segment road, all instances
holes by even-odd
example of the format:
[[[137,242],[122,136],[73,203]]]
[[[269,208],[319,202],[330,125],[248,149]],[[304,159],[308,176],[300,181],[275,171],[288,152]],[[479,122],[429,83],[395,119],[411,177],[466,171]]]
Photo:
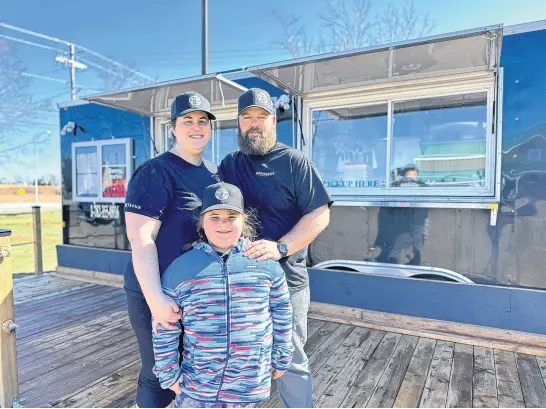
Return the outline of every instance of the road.
[[[32,207],[35,203],[0,203],[0,214],[4,213],[25,212],[32,212]],[[42,210],[61,210],[61,202],[51,202],[49,203],[39,203]]]

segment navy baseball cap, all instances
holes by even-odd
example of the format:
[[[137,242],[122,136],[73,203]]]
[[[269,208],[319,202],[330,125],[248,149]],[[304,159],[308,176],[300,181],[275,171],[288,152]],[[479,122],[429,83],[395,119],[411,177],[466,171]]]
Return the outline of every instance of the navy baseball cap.
[[[210,104],[208,100],[202,95],[196,92],[191,91],[180,94],[174,99],[171,105],[171,121],[178,117],[185,115],[188,113],[196,111],[201,111],[205,112],[208,116],[210,120],[215,120],[216,118],[211,112]]]
[[[238,116],[245,110],[250,107],[258,107],[262,108],[271,114],[275,114],[275,110],[272,103],[271,97],[267,91],[257,88],[251,88],[239,96],[238,103]]]
[[[232,210],[240,213],[244,213],[244,203],[243,196],[240,190],[237,186],[228,183],[220,182],[209,186],[204,190],[201,215],[210,211],[223,209]]]

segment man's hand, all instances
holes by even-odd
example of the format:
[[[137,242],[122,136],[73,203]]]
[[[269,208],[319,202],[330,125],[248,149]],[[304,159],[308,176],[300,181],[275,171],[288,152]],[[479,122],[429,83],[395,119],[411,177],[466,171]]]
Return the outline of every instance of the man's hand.
[[[154,334],[157,334],[157,328],[159,322],[167,329],[176,329],[176,327],[171,324],[180,320],[181,316],[181,312],[179,307],[173,299],[162,293],[160,296],[154,297],[155,298],[150,305],[150,309],[152,314],[152,329]]]
[[[177,395],[181,394],[180,380],[177,380],[173,385],[168,388],[177,394]]]
[[[248,258],[253,259],[259,258],[257,261],[262,262],[269,259],[280,260],[281,256],[278,250],[276,242],[267,240],[259,240],[254,242],[249,243],[244,249],[245,254]]]
[[[273,371],[272,378],[273,379],[277,379],[281,377],[285,374],[286,371],[282,371],[274,369]]]

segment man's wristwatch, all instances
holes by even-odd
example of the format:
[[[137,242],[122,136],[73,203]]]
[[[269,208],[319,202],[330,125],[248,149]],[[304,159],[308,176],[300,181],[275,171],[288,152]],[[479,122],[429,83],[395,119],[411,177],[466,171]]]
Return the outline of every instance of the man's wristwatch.
[[[286,257],[288,254],[288,247],[286,243],[280,241],[278,242],[277,243],[277,248],[282,258]]]

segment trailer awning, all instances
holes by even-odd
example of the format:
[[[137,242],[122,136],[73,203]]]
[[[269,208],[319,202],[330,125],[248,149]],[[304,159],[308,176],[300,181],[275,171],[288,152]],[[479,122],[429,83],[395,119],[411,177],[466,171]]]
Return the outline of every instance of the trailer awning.
[[[248,71],[282,89],[302,96],[306,96],[324,91],[329,91],[392,81],[479,71],[494,71],[499,65],[502,40],[502,25],[495,26],[424,38],[369,48],[325,54],[272,64],[249,67]]]
[[[210,101],[212,109],[216,106],[221,106],[236,103],[239,95],[247,89],[219,74],[210,74],[201,76],[153,84],[142,87],[111,93],[92,95],[82,98],[88,101],[123,109],[141,114],[153,116],[162,116],[169,115],[172,101],[178,94],[189,91],[195,91],[200,93]]]

